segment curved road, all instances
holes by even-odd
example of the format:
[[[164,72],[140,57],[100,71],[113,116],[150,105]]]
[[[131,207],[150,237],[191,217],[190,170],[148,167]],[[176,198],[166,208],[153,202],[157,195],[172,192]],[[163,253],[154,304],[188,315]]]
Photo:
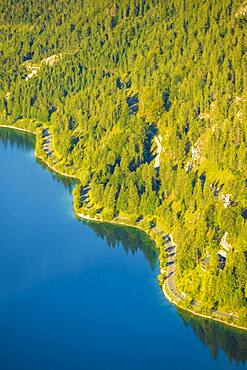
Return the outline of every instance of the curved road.
[[[167,263],[167,274],[165,282],[167,290],[174,300],[178,302],[181,301],[185,300],[185,296],[179,293],[175,283],[176,261],[176,247],[171,241],[170,245],[167,246],[166,250],[168,254]],[[230,313],[226,313],[216,310],[211,310],[211,312],[218,316],[220,318],[224,318],[237,319],[237,316]],[[198,307],[200,306],[195,302],[191,302],[192,307],[193,306]]]
[[[155,136],[154,139],[157,146],[157,151],[154,164],[154,168],[159,168],[160,166],[160,157],[162,150],[161,140],[162,140],[161,136],[159,135],[160,136]]]

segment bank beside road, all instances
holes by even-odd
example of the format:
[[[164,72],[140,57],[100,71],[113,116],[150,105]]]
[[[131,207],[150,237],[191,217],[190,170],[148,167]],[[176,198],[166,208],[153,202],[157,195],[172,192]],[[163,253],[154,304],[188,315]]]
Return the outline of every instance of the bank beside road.
[[[166,298],[173,304],[184,310],[188,311],[191,313],[204,318],[211,319],[216,321],[239,329],[246,330],[246,327],[241,326],[234,323],[234,320],[238,320],[238,317],[230,313],[227,313],[215,310],[211,310],[211,314],[206,314],[202,313],[199,304],[196,302],[187,302],[185,293],[180,293],[177,288],[175,280],[176,270],[176,245],[173,241],[172,235],[163,234],[162,236],[168,239],[165,246],[167,254],[167,261],[166,263],[167,267],[164,271],[161,267],[161,272],[166,273],[165,281],[162,287],[162,290]],[[77,217],[90,221],[107,223],[126,226],[137,228],[147,233],[155,243],[155,239],[150,234],[150,230],[144,229],[144,228],[139,225],[132,225],[128,223],[128,220],[124,220],[116,218],[112,220],[104,220],[101,216],[93,217],[85,214],[81,213],[77,213]],[[162,233],[160,229],[154,228],[152,230],[154,234]]]
[[[0,123],[0,128],[11,129],[16,129],[14,130],[25,132],[31,134],[36,135],[36,131],[33,131],[29,129],[27,129],[20,127],[11,125],[1,124]]]
[[[239,318],[231,313],[226,313],[214,310],[211,310],[210,314],[205,314],[200,310],[200,306],[195,302],[189,302],[186,298],[185,294],[179,292],[177,288],[175,279],[176,273],[176,246],[171,235],[167,235],[156,227],[144,227],[136,222],[134,223],[127,218],[115,217],[110,220],[104,220],[101,215],[90,216],[81,212],[75,212],[77,217],[91,221],[108,223],[120,225],[137,228],[148,234],[153,241],[157,243],[156,236],[157,234],[165,240],[162,247],[166,248],[167,257],[166,264],[166,269],[161,268],[161,272],[165,278],[162,287],[163,293],[170,302],[185,310],[202,317],[215,320],[231,326],[245,330],[247,330],[247,328],[236,324],[233,322]],[[41,147],[37,149],[37,139],[36,142],[36,146],[35,155],[51,169],[56,172],[64,176],[78,179],[78,177],[68,168],[59,163],[53,154],[52,145],[52,136],[50,132],[43,132],[42,139],[43,139]],[[0,128],[4,128],[13,129],[26,132],[33,134],[37,134],[37,132],[24,128],[12,125],[0,124]],[[36,135],[38,140],[39,135]],[[47,153],[51,154],[48,157]]]
[[[188,302],[186,302],[186,296],[178,291],[175,280],[176,268],[176,245],[171,244],[166,247],[167,255],[167,268],[166,273],[165,280],[162,287],[163,292],[166,297],[170,302],[183,309],[199,316],[210,319],[241,329],[246,330],[246,328],[241,326],[234,323],[238,318],[237,316],[231,313],[222,312],[217,310],[211,310],[211,314],[205,314],[200,311],[200,306],[196,301],[191,301],[188,307]]]

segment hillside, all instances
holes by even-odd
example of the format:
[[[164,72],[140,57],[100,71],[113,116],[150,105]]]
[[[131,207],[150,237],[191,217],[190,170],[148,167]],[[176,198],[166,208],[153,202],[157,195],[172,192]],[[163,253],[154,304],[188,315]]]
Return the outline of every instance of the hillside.
[[[247,226],[247,148],[246,144],[247,128],[247,4],[239,0],[204,1],[172,0],[104,0],[94,1],[35,0],[29,1],[3,0],[0,4],[0,123],[38,130],[37,153],[56,166],[78,177],[80,181],[75,190],[75,211],[109,220],[116,218],[151,230],[155,228],[173,236],[176,246],[176,284],[188,302],[197,301],[206,313],[213,308],[236,313],[242,325],[246,325],[247,279]],[[166,269],[166,254],[162,238],[157,237],[160,254],[161,268]],[[161,284],[165,278],[164,274],[160,276]]]

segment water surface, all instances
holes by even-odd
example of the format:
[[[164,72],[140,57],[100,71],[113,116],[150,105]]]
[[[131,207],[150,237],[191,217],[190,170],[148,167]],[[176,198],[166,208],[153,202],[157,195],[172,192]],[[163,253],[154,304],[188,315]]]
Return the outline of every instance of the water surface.
[[[197,318],[177,309],[164,299],[156,280],[158,271],[156,251],[153,245],[143,233],[129,228],[80,221],[74,218],[71,193],[74,182],[50,172],[33,158],[34,138],[28,134],[0,129],[0,229],[1,233],[0,248],[0,370],[111,370],[218,369],[247,369],[246,334],[209,321]]]

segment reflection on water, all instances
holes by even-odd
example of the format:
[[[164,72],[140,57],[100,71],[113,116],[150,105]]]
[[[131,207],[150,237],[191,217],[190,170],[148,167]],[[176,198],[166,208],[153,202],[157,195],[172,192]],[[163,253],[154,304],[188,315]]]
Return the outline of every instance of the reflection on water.
[[[205,319],[191,314],[191,313],[178,309],[177,308],[177,313],[181,318],[186,327],[191,328],[196,335],[210,350],[212,357],[216,359],[221,351],[225,352],[230,361],[234,360],[238,363],[244,364],[247,360],[247,338],[246,333],[240,330],[233,328],[227,326],[216,322],[211,320]]]
[[[24,255],[18,246],[13,245],[13,254],[10,250],[9,244],[1,245],[1,259],[2,263],[0,271],[0,299],[13,296],[16,290],[22,292],[32,287],[35,281],[48,281],[51,276],[59,276],[65,272],[69,275],[77,271],[82,271],[92,258],[94,263],[97,256],[82,246],[86,239],[83,233],[73,243],[72,236],[73,232],[69,232],[70,225],[65,224],[65,233],[56,232],[56,222],[51,218],[48,223],[55,222],[47,230],[50,234],[43,233],[41,229],[34,229],[37,241],[28,252],[26,244],[31,233],[23,234]],[[178,309],[177,312],[183,323],[187,328],[192,330],[202,343],[208,347],[214,359],[218,358],[220,353],[224,352],[231,362],[247,364],[246,333],[228,327],[206,319],[200,318]],[[94,222],[82,221],[100,238],[106,241],[110,248],[122,247],[126,254],[136,254],[141,250],[152,269],[156,266],[157,258],[157,252],[152,241],[147,237],[145,233],[133,228]],[[0,129],[0,141],[5,147],[18,148],[28,152],[34,150],[35,140],[34,135],[8,129]],[[75,180],[61,176],[48,169],[42,162],[38,161],[40,165],[50,172],[54,180],[61,184],[71,193]],[[49,249],[50,240],[54,241]],[[163,316],[159,319],[159,323],[163,320]],[[206,356],[199,352],[198,356]],[[185,348],[187,343],[182,343]]]
[[[9,146],[13,148],[18,148],[23,149],[27,151],[31,151],[35,149],[35,135],[30,133],[25,132],[7,128],[0,128],[0,142],[2,142],[6,148]],[[73,189],[76,182],[76,179],[69,178],[61,175],[53,171],[39,159],[36,158],[36,162],[46,170],[51,173],[53,179],[59,183],[62,183],[67,190],[71,193]]]
[[[145,233],[133,228],[123,227],[117,225],[101,224],[94,222],[83,221],[96,233],[96,235],[106,241],[109,246],[113,248],[120,245],[122,246],[126,253],[130,253],[134,254],[138,251],[141,250],[153,270],[157,260],[157,252],[152,241],[147,236]],[[35,135],[11,129],[2,128],[0,131],[0,141],[2,141],[6,147],[10,146],[24,149],[28,151],[33,150],[35,146]],[[38,164],[51,173],[53,179],[59,183],[60,183],[71,193],[77,180],[60,175],[52,170],[38,158],[36,160]]]
[[[35,146],[35,135],[20,131],[11,129],[4,128],[0,128],[0,142],[2,142],[7,149],[8,146],[29,150],[34,150]]]
[[[93,222],[83,221],[85,223],[94,231],[96,235],[106,241],[110,247],[114,248],[121,245],[126,253],[130,253],[134,254],[138,252],[138,251],[142,251],[146,259],[149,263],[152,269],[154,269],[156,264],[157,258],[157,251],[153,243],[144,232],[134,228],[119,225],[115,225],[104,223]]]
[[[36,158],[36,162],[42,167],[46,170],[49,171],[53,179],[57,182],[63,184],[63,185],[69,192],[71,194],[73,190],[74,186],[78,180],[68,177],[61,175],[58,173],[49,168],[43,161],[38,158]]]

